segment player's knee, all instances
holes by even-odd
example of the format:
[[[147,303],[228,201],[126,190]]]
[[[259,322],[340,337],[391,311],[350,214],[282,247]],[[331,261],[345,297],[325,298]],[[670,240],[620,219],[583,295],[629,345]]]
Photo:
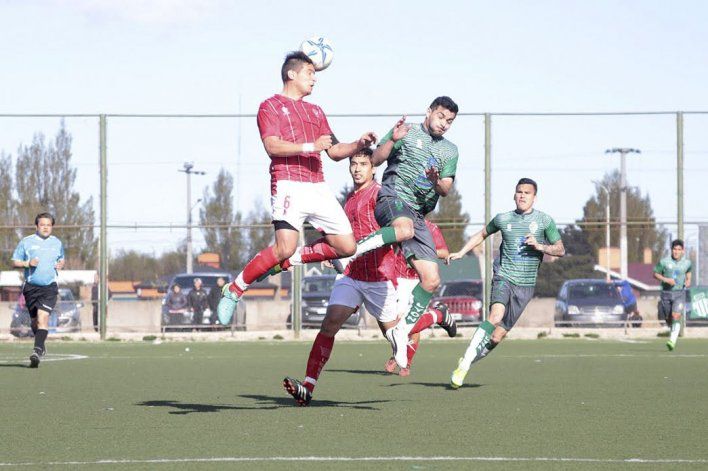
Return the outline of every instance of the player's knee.
[[[500,343],[505,337],[507,333],[507,331],[502,329],[495,329],[491,337],[491,341],[496,344]]]
[[[412,225],[400,225],[395,228],[396,238],[399,242],[412,239],[415,234],[414,229]]]
[[[441,282],[439,274],[435,273],[423,273],[420,282],[422,287],[427,291],[432,292],[438,289]]]
[[[327,336],[333,337],[337,334],[341,327],[341,323],[337,320],[330,316],[326,316],[322,323],[321,327],[320,332]]]
[[[291,257],[295,252],[296,246],[291,246],[287,244],[276,244],[274,247],[274,254],[278,261],[281,262]]]

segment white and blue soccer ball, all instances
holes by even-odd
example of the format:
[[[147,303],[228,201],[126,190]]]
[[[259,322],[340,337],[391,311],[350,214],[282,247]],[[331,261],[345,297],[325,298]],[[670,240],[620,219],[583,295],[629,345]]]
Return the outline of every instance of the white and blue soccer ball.
[[[329,40],[323,37],[313,37],[302,41],[300,48],[313,62],[316,71],[320,71],[326,69],[331,64],[334,54],[332,46]]]

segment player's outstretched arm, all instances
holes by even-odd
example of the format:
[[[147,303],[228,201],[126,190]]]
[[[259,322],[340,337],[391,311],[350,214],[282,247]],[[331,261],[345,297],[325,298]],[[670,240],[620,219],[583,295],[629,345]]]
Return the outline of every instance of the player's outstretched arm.
[[[370,131],[365,133],[356,141],[349,143],[337,143],[331,146],[327,151],[328,156],[333,160],[336,161],[342,160],[355,154],[361,150],[370,146],[377,142],[378,138],[374,132]]]
[[[479,245],[487,238],[489,234],[487,232],[485,227],[483,229],[474,234],[461,249],[457,252],[452,253],[447,257],[446,264],[448,264],[453,260],[457,260],[461,259],[464,255],[474,248]]]
[[[312,153],[330,149],[332,146],[332,135],[322,135],[314,143],[294,143],[283,140],[279,137],[275,136],[269,136],[263,139],[264,147],[269,157],[285,157],[293,155],[298,155],[304,153]]]
[[[374,152],[372,158],[372,162],[375,167],[387,160],[391,153],[396,142],[404,138],[407,134],[411,127],[411,126],[405,123],[406,119],[406,116],[402,116],[394,126],[391,132],[391,138],[377,148]]]

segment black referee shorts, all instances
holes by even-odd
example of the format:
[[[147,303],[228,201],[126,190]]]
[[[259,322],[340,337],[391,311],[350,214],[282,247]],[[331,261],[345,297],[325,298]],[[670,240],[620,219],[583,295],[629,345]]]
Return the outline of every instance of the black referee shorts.
[[[39,309],[50,313],[54,308],[56,304],[58,295],[58,288],[56,283],[51,283],[50,285],[42,286],[25,283],[23,286],[22,292],[31,318],[35,318]]]

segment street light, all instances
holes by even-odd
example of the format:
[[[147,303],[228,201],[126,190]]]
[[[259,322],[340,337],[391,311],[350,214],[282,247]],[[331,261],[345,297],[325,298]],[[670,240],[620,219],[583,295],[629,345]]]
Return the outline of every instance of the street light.
[[[627,233],[626,200],[626,155],[632,153],[641,154],[640,150],[632,148],[612,148],[605,151],[606,154],[612,154],[619,153],[621,157],[620,186],[620,271],[622,279],[626,279],[628,275],[627,264]]]
[[[192,226],[192,209],[202,200],[198,200],[196,204],[192,207],[191,198],[191,175],[204,175],[207,173],[203,171],[194,170],[194,166],[193,162],[185,162],[182,169],[177,170],[186,174],[187,180],[187,244],[186,267],[186,272],[191,274],[193,272],[192,247],[192,236],[191,232]]]
[[[605,191],[606,195],[606,204],[605,208],[606,224],[606,279],[608,283],[611,281],[610,268],[611,263],[610,258],[610,192],[607,186],[597,181],[592,182]]]

